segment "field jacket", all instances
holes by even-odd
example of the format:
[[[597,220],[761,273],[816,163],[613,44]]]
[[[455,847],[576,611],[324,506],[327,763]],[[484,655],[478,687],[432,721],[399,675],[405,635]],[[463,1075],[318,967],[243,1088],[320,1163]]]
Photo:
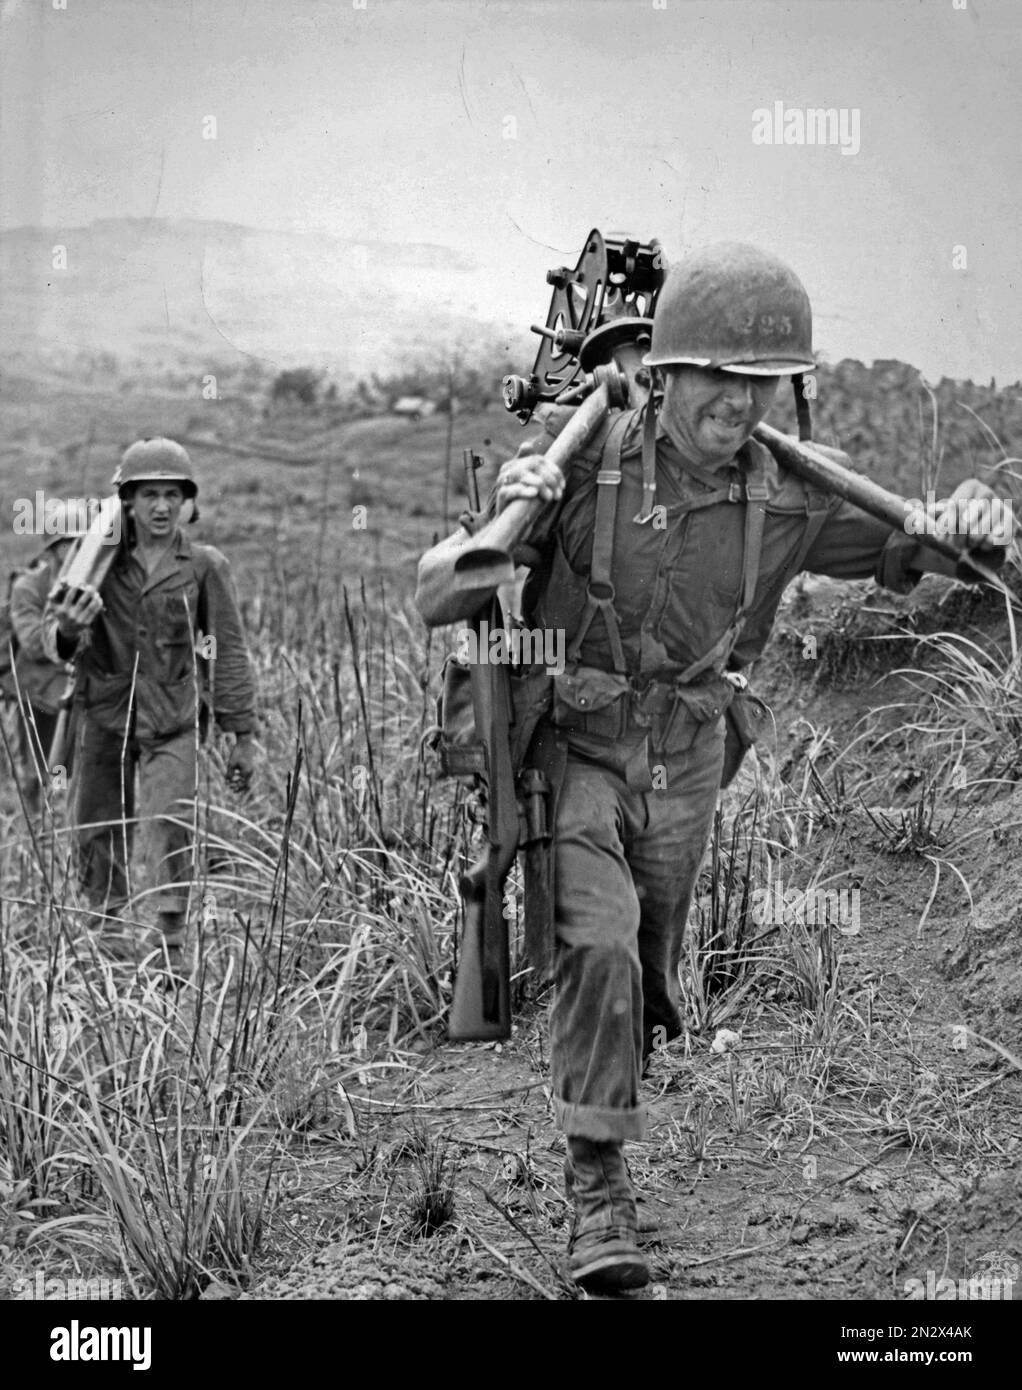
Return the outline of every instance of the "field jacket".
[[[55,713],[66,688],[71,668],[63,661],[55,661],[47,648],[45,613],[48,595],[60,569],[60,562],[53,550],[47,549],[12,584],[10,599],[11,624],[18,641],[18,647],[15,664],[18,685],[24,697],[37,709],[47,713]]]
[[[194,726],[201,705],[211,709],[218,725],[227,732],[248,733],[256,728],[256,688],[228,560],[216,548],[189,541],[180,529],[150,576],[133,550],[123,547],[99,590],[104,606],[91,629],[76,642],[59,635],[55,617],[48,622],[47,639],[50,650],[62,659],[74,657],[78,671],[77,697],[93,722],[108,730],[124,732],[131,714],[130,732],[142,740],[165,738]]]

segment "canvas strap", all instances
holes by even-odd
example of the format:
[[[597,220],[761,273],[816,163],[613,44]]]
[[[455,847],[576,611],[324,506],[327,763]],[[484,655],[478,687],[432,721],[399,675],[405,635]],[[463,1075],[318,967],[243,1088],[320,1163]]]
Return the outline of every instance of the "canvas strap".
[[[597,478],[597,499],[591,569],[585,604],[577,628],[565,654],[569,664],[577,662],[584,641],[597,614],[603,618],[616,674],[627,674],[619,622],[613,606],[615,592],[611,577],[618,498],[621,481],[621,453],[631,413],[622,412],[613,424],[606,441]],[[724,633],[706,654],[683,670],[675,681],[685,685],[710,668],[723,668],[740,636],[754,599],[759,575],[768,494],[762,465],[757,462],[739,480],[720,486],[719,477],[686,462],[685,469],[711,489],[707,493],[684,504],[682,514],[726,501],[746,503],[742,569],[742,593],[735,615]],[[634,521],[642,525],[652,517],[656,486],[656,412],[651,403],[647,405],[643,433],[643,504]]]
[[[597,497],[591,565],[585,603],[578,626],[566,653],[568,663],[577,662],[582,645],[597,614],[602,616],[610,646],[615,673],[626,673],[626,664],[618,619],[613,604],[615,593],[612,577],[612,567],[617,509],[621,478],[621,457],[624,437],[632,415],[624,410],[615,420],[606,440],[597,479]]]

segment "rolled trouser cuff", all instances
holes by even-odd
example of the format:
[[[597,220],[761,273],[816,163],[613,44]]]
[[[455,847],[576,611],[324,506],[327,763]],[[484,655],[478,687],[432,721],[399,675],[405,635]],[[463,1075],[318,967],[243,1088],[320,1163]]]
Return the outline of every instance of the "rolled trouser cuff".
[[[632,1108],[601,1107],[569,1103],[554,1096],[555,1118],[558,1126],[565,1134],[598,1142],[617,1141],[642,1141],[646,1134],[646,1107],[642,1105]]]

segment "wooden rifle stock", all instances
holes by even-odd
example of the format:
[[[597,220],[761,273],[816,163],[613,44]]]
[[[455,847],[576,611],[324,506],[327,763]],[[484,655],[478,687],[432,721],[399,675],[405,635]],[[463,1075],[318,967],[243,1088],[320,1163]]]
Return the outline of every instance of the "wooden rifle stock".
[[[487,818],[487,852],[462,879],[460,887],[464,913],[460,956],[447,1032],[452,1041],[493,1041],[510,1037],[510,948],[508,923],[504,909],[504,885],[518,848],[519,822],[509,739],[511,708],[507,665],[477,660],[471,667],[472,696],[476,729],[486,748]],[[496,598],[486,610],[488,622],[502,627],[503,618]]]
[[[502,874],[490,851],[464,875],[459,886],[464,912],[457,973],[448,1024],[448,1036],[451,1041],[501,1041],[511,1036],[510,995],[510,949],[508,924],[503,915],[503,887],[509,863]]]
[[[71,675],[60,700],[57,720],[47,757],[47,765],[50,770],[66,764],[69,726],[75,690],[75,677]]]

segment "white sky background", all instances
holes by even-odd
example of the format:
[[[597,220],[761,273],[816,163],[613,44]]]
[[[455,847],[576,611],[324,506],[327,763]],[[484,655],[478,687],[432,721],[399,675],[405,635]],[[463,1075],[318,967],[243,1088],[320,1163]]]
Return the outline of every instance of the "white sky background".
[[[481,296],[497,321],[541,319],[546,303],[545,269],[577,255],[589,226],[659,236],[672,259],[687,247],[724,237],[751,241],[784,256],[804,278],[816,310],[816,344],[832,357],[901,357],[930,373],[1012,382],[1022,377],[1022,318],[1017,301],[1022,170],[1022,2],[1014,0],[884,0],[665,0],[546,0],[512,4],[465,0],[368,0],[363,11],[347,0],[65,0],[2,0],[0,223],[68,227],[117,216],[217,219],[268,229],[319,230],[352,240],[438,242],[479,263]],[[861,111],[861,150],[849,157],[835,147],[765,147],[752,144],[752,112],[779,100],[791,107],[848,107]],[[217,117],[218,139],[200,138],[206,115]],[[951,267],[956,244],[967,248],[968,270]],[[508,116],[516,121],[517,139],[504,138]]]

